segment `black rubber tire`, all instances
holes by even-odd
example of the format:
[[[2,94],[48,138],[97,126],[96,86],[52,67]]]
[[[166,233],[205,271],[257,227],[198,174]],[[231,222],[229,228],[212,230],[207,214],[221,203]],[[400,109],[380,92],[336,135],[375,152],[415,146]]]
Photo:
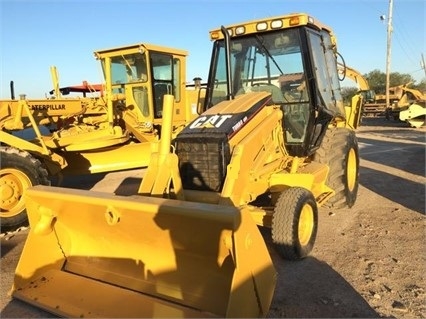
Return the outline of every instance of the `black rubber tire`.
[[[274,213],[272,217],[272,240],[279,255],[287,260],[297,260],[302,259],[308,256],[313,248],[315,243],[318,226],[318,208],[313,194],[307,189],[300,187],[292,187],[282,192],[279,196],[275,204]]]
[[[326,184],[335,191],[335,196],[331,197],[323,206],[330,208],[337,208],[352,207],[356,201],[359,185],[359,150],[356,136],[354,131],[347,128],[332,128],[327,131],[320,147],[314,156],[314,160],[328,165],[330,169]]]
[[[2,146],[0,149],[1,162],[0,173],[0,186],[2,189],[0,218],[1,232],[12,231],[24,226],[28,226],[28,219],[25,208],[24,195],[25,190],[29,187],[41,184],[44,185],[49,185],[48,174],[47,170],[43,168],[41,162],[29,153],[12,147]]]

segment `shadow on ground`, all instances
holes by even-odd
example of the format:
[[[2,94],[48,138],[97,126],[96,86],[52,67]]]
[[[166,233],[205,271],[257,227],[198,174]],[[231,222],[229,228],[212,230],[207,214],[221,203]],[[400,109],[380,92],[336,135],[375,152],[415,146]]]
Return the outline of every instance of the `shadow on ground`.
[[[405,207],[424,215],[425,213],[425,196],[426,188],[424,184],[415,182],[411,180],[376,170],[364,167],[360,167],[360,184],[373,192]],[[362,176],[368,176],[368,179],[363,179]],[[386,184],[386,188],[382,186]]]
[[[99,182],[104,179],[107,173],[96,173],[98,174],[76,175],[72,175],[64,176],[62,181],[58,186],[58,181],[56,178],[52,178],[51,183],[52,181],[52,186],[57,186],[71,188],[81,189],[85,190],[89,190],[95,186]]]
[[[326,263],[319,260],[313,257],[308,257],[299,261],[285,261],[279,256],[273,246],[269,229],[261,229],[264,238],[268,246],[269,251],[278,274],[278,278],[277,287],[281,288],[276,290],[269,313],[267,317],[272,318],[379,318],[380,316],[373,310],[365,299],[338,273]]]

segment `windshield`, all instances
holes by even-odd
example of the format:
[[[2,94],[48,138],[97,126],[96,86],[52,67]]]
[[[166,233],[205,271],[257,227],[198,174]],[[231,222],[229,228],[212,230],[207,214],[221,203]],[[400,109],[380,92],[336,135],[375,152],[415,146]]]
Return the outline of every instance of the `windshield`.
[[[147,68],[145,54],[136,53],[134,54],[122,55],[111,58],[111,68],[112,84],[123,84],[131,82],[146,82],[148,78],[147,75]]]
[[[303,94],[302,89],[304,86],[304,70],[301,53],[299,33],[294,29],[290,29],[259,35],[260,34],[231,39],[230,48],[230,54],[232,86],[232,90],[231,95],[235,97],[241,94],[253,91],[269,91],[272,95],[272,101],[276,104],[300,102],[306,102],[308,97],[307,94]],[[213,75],[215,83],[212,94],[212,100],[210,106],[214,105],[226,98],[227,82],[226,83],[225,43],[222,41],[218,43],[216,59],[216,64],[213,70]]]

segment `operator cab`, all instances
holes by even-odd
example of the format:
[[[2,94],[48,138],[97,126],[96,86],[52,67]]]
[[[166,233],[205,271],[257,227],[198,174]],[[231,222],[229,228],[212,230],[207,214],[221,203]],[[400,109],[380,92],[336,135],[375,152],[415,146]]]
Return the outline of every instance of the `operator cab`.
[[[97,51],[95,53],[96,58],[100,60],[106,83],[106,94],[110,95],[113,105],[108,106],[121,114],[120,111],[127,112],[123,118],[126,123],[126,128],[137,135],[141,132],[152,132],[161,130],[163,114],[163,98],[166,93],[174,96],[174,123],[186,123],[186,100],[184,83],[187,51],[143,43],[136,44]],[[120,114],[115,117],[120,121]]]
[[[341,96],[334,49],[330,33],[313,25],[305,23],[291,28],[282,26],[273,28],[265,27],[263,31],[252,31],[262,29],[251,25],[222,28],[220,36],[219,30],[211,32],[211,38],[217,37],[213,47],[213,57],[209,77],[209,85],[206,96],[205,109],[209,108],[226,99],[238,99],[240,95],[250,92],[265,91],[271,93],[270,104],[279,106],[283,112],[283,129],[285,133],[284,137],[287,150],[292,156],[306,156],[312,154],[319,146],[323,135],[329,122],[336,116],[344,116],[342,97]]]

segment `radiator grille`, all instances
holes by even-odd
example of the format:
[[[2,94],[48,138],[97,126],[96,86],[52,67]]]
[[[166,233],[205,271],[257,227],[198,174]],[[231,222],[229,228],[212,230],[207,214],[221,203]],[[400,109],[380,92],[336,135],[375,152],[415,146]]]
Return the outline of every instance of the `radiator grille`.
[[[179,169],[184,189],[203,190],[221,192],[226,175],[226,171],[230,158],[229,144],[224,134],[220,134],[220,136],[213,137],[197,136],[176,138],[176,152],[179,158]]]

